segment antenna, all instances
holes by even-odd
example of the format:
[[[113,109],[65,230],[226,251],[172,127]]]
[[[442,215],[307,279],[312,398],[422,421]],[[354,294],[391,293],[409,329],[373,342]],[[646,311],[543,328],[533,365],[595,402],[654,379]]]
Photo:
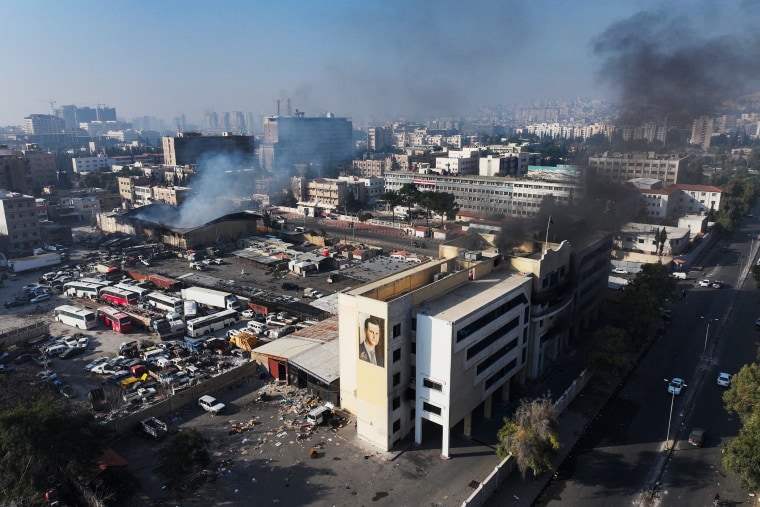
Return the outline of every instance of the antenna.
[[[280,99],[274,99],[275,104],[276,102],[277,108],[277,116],[280,116]]]

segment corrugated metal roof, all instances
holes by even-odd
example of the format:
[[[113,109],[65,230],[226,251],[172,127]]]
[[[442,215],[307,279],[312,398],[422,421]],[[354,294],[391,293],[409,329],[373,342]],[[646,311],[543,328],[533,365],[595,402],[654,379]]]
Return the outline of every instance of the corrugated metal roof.
[[[290,336],[286,336],[282,338],[276,339],[271,342],[256,348],[254,352],[258,354],[280,358],[288,360],[312,348],[320,346],[320,342],[303,338],[299,338]]]
[[[328,384],[336,380],[340,377],[339,359],[339,340],[333,340],[328,342],[307,350],[290,359],[290,363],[302,370],[306,371]]]
[[[336,315],[293,333],[288,336],[309,339],[325,342],[334,341],[338,339],[339,335],[339,317]]]

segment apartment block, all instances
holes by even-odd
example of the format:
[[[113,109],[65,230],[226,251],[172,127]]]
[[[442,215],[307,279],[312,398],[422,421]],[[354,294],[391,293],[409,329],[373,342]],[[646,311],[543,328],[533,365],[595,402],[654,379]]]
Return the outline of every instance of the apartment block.
[[[597,180],[606,181],[612,184],[621,185],[627,181],[636,178],[650,178],[662,180],[666,186],[679,183],[679,173],[685,166],[685,158],[674,157],[670,158],[657,158],[654,153],[635,153],[631,154],[618,154],[607,156],[597,156],[589,158],[589,173],[595,176]]]
[[[0,190],[0,235],[6,243],[8,252],[20,253],[27,252],[40,245],[40,233],[38,219],[38,212],[35,198],[31,196],[4,190]]]

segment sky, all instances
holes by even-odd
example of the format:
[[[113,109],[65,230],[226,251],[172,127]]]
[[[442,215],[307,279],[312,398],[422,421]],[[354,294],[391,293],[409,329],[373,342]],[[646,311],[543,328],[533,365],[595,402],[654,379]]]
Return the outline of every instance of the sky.
[[[64,2],[56,0],[3,0],[0,21],[0,125],[20,125],[28,114],[52,112],[49,104],[115,107],[120,120],[149,115],[170,121],[184,112],[189,123],[200,124],[206,111],[240,111],[263,115],[276,115],[278,98],[284,115],[287,100],[309,117],[329,112],[354,119],[354,124],[402,117],[410,119],[462,117],[483,106],[529,103],[537,99],[582,97],[617,100],[646,86],[631,86],[620,79],[632,74],[629,37],[639,32],[640,23],[656,24],[654,46],[667,48],[684,41],[676,27],[686,27],[712,47],[713,37],[740,37],[760,20],[759,2],[747,0],[531,0],[382,0],[276,0],[268,1],[228,0],[221,2],[186,0],[107,2],[91,0]]]

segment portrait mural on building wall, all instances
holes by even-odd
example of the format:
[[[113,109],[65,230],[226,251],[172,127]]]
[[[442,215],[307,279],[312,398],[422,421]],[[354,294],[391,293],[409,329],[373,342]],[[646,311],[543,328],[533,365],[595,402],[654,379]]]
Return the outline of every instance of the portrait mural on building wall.
[[[384,319],[366,314],[360,314],[359,347],[359,359],[379,366],[384,367]]]

